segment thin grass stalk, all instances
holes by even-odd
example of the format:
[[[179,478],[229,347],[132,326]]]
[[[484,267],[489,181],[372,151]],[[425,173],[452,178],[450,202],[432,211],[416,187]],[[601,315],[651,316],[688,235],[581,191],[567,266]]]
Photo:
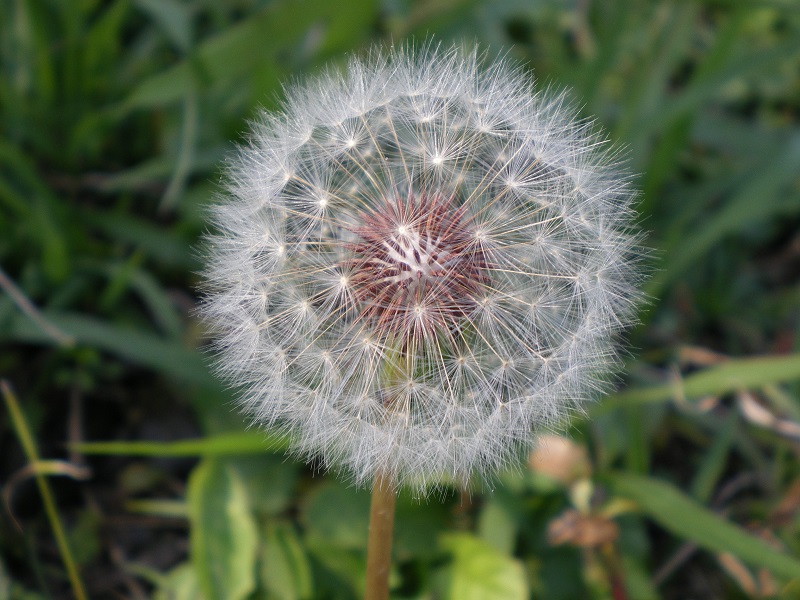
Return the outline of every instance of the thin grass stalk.
[[[76,600],[87,600],[87,596],[74,559],[68,543],[66,534],[60,519],[54,499],[46,478],[38,469],[34,469],[34,476],[42,498],[46,514],[50,524]],[[4,380],[0,382],[0,387],[15,430],[18,438],[22,446],[29,464],[35,465],[40,462],[34,439],[28,427],[16,398],[7,382]]]

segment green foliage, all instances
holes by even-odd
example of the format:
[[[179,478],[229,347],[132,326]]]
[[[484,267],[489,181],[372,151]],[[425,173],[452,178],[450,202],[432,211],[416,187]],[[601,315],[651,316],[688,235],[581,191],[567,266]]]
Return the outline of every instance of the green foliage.
[[[313,585],[309,562],[299,538],[292,526],[288,524],[270,524],[263,533],[263,556],[261,574],[261,581],[267,593],[279,600],[302,600],[313,597]]]
[[[523,600],[530,597],[522,566],[518,561],[500,552],[487,543],[469,534],[460,533],[447,535],[443,540],[443,545],[452,555],[453,559],[446,598],[453,600],[502,600]]]
[[[628,473],[623,473],[610,476],[612,486],[621,494],[635,500],[645,512],[664,527],[682,537],[713,551],[731,553],[745,561],[767,568],[777,574],[790,578],[800,578],[800,561],[775,550],[765,542],[747,533],[695,503],[680,491],[665,482]]]
[[[214,459],[207,459],[193,471],[187,487],[187,501],[189,506],[190,550],[192,564],[198,577],[199,586],[204,597],[231,600],[236,600],[248,597],[255,587],[254,572],[258,542],[255,522],[249,505],[247,492],[241,477],[231,466]]]
[[[398,497],[392,598],[553,598],[796,597],[800,591],[800,469],[796,444],[800,436],[800,237],[800,12],[792,1],[642,1],[394,0],[237,0],[223,4],[209,0],[0,0],[0,377],[15,390],[20,409],[0,421],[0,478],[10,511],[0,523],[0,599],[66,597],[83,584],[89,597],[284,600],[359,598],[363,587],[369,494],[285,457],[286,439],[247,428],[233,408],[232,395],[212,375],[194,310],[202,251],[196,249],[224,160],[259,106],[276,107],[283,82],[378,43],[432,35],[441,42],[476,40],[525,63],[545,85],[570,88],[575,102],[607,128],[629,158],[651,251],[650,303],[631,337],[633,351],[622,388],[575,422],[570,437],[590,458],[581,474],[570,480],[528,468],[467,491],[444,488],[429,498]],[[73,477],[86,465],[94,475],[87,481]]]

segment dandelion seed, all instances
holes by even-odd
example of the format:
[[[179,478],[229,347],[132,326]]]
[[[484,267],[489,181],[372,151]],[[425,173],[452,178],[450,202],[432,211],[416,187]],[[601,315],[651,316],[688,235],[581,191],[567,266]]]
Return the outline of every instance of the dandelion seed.
[[[352,61],[344,74],[330,72],[289,90],[282,117],[265,115],[228,170],[227,196],[214,208],[219,233],[210,237],[204,314],[217,340],[219,372],[241,388],[241,403],[257,424],[281,429],[291,436],[294,451],[346,473],[360,485],[379,476],[420,489],[447,476],[463,483],[475,475],[491,477],[530,447],[539,433],[555,425],[606,389],[607,373],[616,366],[615,336],[631,319],[637,299],[637,236],[631,229],[634,192],[590,124],[577,119],[561,95],[533,91],[528,75],[502,61],[487,65],[480,55],[428,46],[421,49],[399,48]]]

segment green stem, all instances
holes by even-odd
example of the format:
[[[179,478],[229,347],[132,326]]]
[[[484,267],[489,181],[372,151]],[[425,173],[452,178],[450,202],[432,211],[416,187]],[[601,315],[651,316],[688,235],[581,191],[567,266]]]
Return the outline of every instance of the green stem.
[[[86,600],[87,597],[74,560],[68,544],[66,534],[61,523],[53,497],[46,478],[39,469],[34,469],[34,476],[42,498],[46,514],[50,523],[63,562],[67,571],[74,595],[77,600]],[[29,463],[33,465],[39,464],[40,461],[34,440],[28,427],[18,402],[7,382],[4,380],[0,382],[0,387],[15,430]]]
[[[365,593],[364,600],[388,600],[388,581],[391,564],[391,553],[395,506],[395,487],[391,477],[380,471],[376,476],[373,485],[368,540],[367,567]]]

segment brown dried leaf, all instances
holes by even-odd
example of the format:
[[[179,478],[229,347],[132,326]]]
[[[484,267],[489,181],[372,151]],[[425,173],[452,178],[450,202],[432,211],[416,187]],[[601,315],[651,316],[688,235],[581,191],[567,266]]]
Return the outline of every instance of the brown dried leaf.
[[[721,553],[716,557],[723,568],[739,585],[750,597],[756,598],[761,597],[759,587],[756,582],[751,573],[743,563],[730,553]]]
[[[688,364],[698,366],[711,366],[719,364],[728,360],[728,357],[724,355],[705,348],[689,346],[681,346],[678,351],[678,359],[681,364]]]
[[[595,548],[615,541],[619,534],[619,529],[616,523],[600,516],[584,515],[573,509],[569,509],[560,516],[552,521],[548,527],[548,540],[551,545],[558,545],[567,544],[583,548]]]
[[[771,513],[768,520],[772,527],[782,527],[790,524],[800,509],[800,479],[796,479],[790,486],[776,508]]]

